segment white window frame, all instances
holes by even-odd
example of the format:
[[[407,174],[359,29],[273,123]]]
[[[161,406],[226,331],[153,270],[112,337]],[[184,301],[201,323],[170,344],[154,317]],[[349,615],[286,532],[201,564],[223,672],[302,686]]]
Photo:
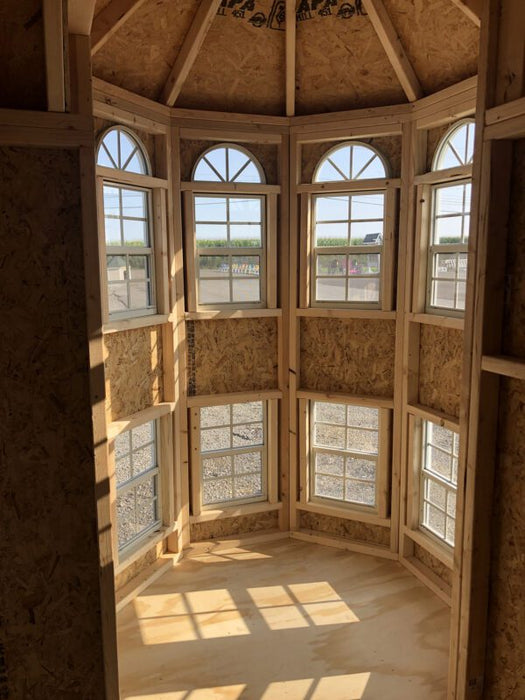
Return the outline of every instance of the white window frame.
[[[362,397],[347,395],[325,395],[320,392],[311,392],[302,390],[298,392],[299,402],[299,453],[300,471],[299,508],[379,524],[386,524],[390,506],[390,489],[389,480],[391,456],[391,440],[392,418],[391,402],[387,400],[375,400],[371,397],[364,401]],[[314,402],[330,403],[376,409],[378,413],[378,448],[377,455],[356,450],[328,448],[314,445]],[[367,459],[375,462],[375,505],[369,505],[337,499],[333,499],[315,495],[314,481],[315,477],[314,459],[317,451]]]
[[[192,522],[206,520],[210,517],[227,517],[233,513],[256,512],[260,510],[278,509],[278,486],[277,482],[278,462],[278,400],[274,398],[265,398],[265,392],[259,392],[251,397],[191,397],[188,402],[190,406],[191,446],[191,466]],[[263,430],[264,436],[263,445],[232,448],[202,452],[201,447],[200,409],[213,406],[225,406],[260,401],[263,405]],[[202,460],[211,457],[248,453],[260,450],[262,457],[262,492],[260,496],[242,498],[208,504],[203,504],[202,497],[203,484],[202,475]]]

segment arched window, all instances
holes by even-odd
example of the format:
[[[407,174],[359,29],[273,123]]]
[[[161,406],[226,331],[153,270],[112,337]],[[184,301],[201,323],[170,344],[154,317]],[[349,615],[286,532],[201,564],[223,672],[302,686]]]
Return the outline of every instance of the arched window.
[[[315,170],[313,182],[330,182],[385,178],[388,177],[388,167],[384,158],[377,150],[366,144],[355,142],[336,146],[327,153],[322,159]]]
[[[385,223],[386,182],[376,190],[360,189],[351,183],[355,181],[370,179],[385,180],[389,170],[387,162],[377,150],[366,144],[352,142],[339,145],[323,156],[314,173],[313,183],[348,182],[348,192],[338,188],[334,193],[328,194],[330,188],[323,187],[323,194],[312,194],[312,238],[313,242],[311,300],[312,305],[334,306],[379,307],[381,302],[383,244]]]
[[[465,307],[468,241],[470,222],[471,196],[471,166],[473,157],[475,124],[473,120],[463,120],[450,128],[437,147],[432,166],[438,178],[441,170],[455,168],[460,169],[459,179],[432,185],[430,246],[427,294],[427,308],[453,311],[462,311]]]
[[[220,144],[205,151],[198,159],[193,170],[192,201],[193,222],[189,225],[194,231],[196,305],[200,307],[263,307],[266,300],[266,220],[267,198],[264,192],[264,172],[254,156],[240,146],[228,144]],[[199,186],[203,182],[222,183],[224,190],[214,188],[212,193],[204,186]],[[239,183],[247,183],[249,193],[237,190]]]
[[[97,165],[133,173],[142,174],[150,174],[150,169],[148,159],[145,151],[135,135],[123,127],[117,126],[109,129],[103,134],[97,149]]]
[[[256,183],[263,184],[265,180],[263,169],[253,155],[240,146],[229,144],[221,144],[210,148],[202,154],[196,163],[193,171],[192,180],[199,181],[234,183]]]
[[[106,252],[106,279],[109,317],[113,319],[141,316],[155,313],[154,270],[152,211],[152,190],[144,185],[144,176],[150,174],[150,167],[146,152],[139,140],[133,133],[123,127],[117,126],[109,129],[102,134],[97,150],[97,173],[102,176],[103,221]]]

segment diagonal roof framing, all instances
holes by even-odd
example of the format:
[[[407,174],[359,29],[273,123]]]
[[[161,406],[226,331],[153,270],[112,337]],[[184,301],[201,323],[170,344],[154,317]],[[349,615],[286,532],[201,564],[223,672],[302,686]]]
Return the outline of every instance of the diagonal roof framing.
[[[470,19],[479,27],[481,23],[482,0],[451,0],[452,3],[457,7]]]
[[[105,44],[132,15],[143,5],[146,0],[112,0],[101,12],[97,14],[93,22],[91,37],[91,51],[93,55],[102,48]]]
[[[173,106],[182,89],[184,83],[196,59],[200,49],[215,17],[221,0],[201,0],[200,4],[171,71],[163,91],[163,101],[169,106]]]
[[[415,101],[423,96],[423,91],[413,68],[409,60],[382,0],[363,0],[364,7],[392,66],[410,103]]]
[[[285,12],[286,22],[285,20],[286,62],[286,116],[290,117],[295,115],[295,90],[296,68],[296,0],[286,0]]]

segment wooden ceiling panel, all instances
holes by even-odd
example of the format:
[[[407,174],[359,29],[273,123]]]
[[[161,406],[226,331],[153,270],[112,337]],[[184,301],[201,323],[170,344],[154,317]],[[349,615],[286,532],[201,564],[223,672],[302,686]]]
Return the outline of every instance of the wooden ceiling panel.
[[[479,48],[479,28],[450,0],[382,0],[397,31],[408,56],[426,94],[430,94],[476,74]]]
[[[111,83],[152,99],[159,99],[169,74],[198,6],[198,0],[148,0],[143,6],[117,31],[93,58],[93,70],[95,75]]]
[[[254,12],[236,17],[230,9],[226,9],[224,15],[218,14],[209,30],[199,54],[190,72],[175,106],[180,107],[266,114],[283,114],[285,97],[285,40],[284,23],[272,18],[272,9],[275,5],[274,0],[258,0],[255,10],[266,19],[262,24],[254,20]]]
[[[366,15],[354,13],[344,18],[336,8],[330,15],[324,16],[317,13],[304,13],[297,25],[297,87],[296,98],[297,114],[318,113],[407,102],[404,92],[370,21]]]

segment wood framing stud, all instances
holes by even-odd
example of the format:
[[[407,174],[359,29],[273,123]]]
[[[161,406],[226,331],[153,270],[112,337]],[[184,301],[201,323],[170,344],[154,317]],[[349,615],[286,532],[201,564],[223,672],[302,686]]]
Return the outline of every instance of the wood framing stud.
[[[145,0],[112,0],[94,19],[91,37],[91,49],[92,55],[99,51],[105,44],[136,11],[144,4]]]
[[[172,69],[164,89],[164,100],[167,105],[173,106],[194,63],[208,31],[216,15],[221,0],[201,0],[201,2]]]
[[[65,74],[64,51],[64,11],[63,0],[43,0],[43,11],[45,42],[46,69],[47,101],[48,111],[59,112],[65,112]]]
[[[95,0],[68,0],[68,30],[70,34],[89,36],[91,32],[96,2]]]
[[[381,42],[389,60],[392,65],[409,101],[413,102],[423,96],[422,88],[402,45],[399,37],[383,4],[383,0],[364,0],[365,9]]]
[[[452,3],[457,7],[472,21],[479,27],[481,23],[480,19],[481,13],[482,0],[451,0]]]
[[[286,36],[286,116],[291,117],[295,115],[295,83],[296,61],[296,0],[286,0],[286,22],[285,26]]]

